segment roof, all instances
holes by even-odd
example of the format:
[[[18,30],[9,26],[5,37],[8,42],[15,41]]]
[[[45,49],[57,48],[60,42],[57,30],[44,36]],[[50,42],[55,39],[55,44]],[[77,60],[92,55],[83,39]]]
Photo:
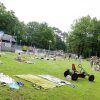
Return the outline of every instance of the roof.
[[[13,38],[13,36],[5,34],[3,34],[1,38],[2,38],[2,40],[10,41],[15,42],[17,41]]]

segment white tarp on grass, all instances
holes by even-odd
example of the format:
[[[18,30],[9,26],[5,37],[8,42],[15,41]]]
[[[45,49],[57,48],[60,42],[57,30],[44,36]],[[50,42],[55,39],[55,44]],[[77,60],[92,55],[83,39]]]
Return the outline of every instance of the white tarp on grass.
[[[14,83],[16,81],[7,75],[2,74],[4,73],[0,73],[0,83],[4,82],[5,83],[9,84],[10,83]]]
[[[60,79],[50,75],[38,75],[38,76],[48,80],[57,84],[61,86],[62,85],[70,84],[68,85],[72,84],[71,83],[67,81]]]

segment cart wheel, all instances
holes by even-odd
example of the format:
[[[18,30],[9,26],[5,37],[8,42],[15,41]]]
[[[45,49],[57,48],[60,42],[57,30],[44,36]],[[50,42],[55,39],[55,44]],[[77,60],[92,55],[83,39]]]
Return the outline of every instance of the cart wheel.
[[[90,81],[94,81],[94,75],[90,75],[88,79]]]
[[[78,74],[77,73],[73,73],[75,74],[72,74],[72,80],[75,80],[75,82],[78,78]]]
[[[68,74],[69,76],[69,69],[67,69],[64,73],[65,78]]]

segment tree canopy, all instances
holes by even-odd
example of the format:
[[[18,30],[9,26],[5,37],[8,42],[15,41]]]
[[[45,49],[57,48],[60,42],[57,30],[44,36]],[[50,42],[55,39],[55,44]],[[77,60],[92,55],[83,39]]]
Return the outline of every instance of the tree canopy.
[[[71,31],[67,32],[69,33],[63,32],[58,28],[49,26],[46,22],[41,23],[33,21],[26,24],[23,22],[19,21],[19,20],[15,15],[14,11],[7,11],[5,5],[4,7],[3,3],[0,3],[0,31],[4,31],[7,34],[15,36],[15,40],[16,39],[18,44],[26,45],[31,46],[29,45],[34,46],[40,48],[46,49],[57,50],[61,50],[78,54],[78,55],[82,55],[85,57],[87,57],[93,55],[100,56],[100,20],[96,20],[98,19],[96,17],[92,18],[88,15],[89,16],[84,16],[80,18],[75,20],[73,24],[71,26]]]
[[[69,51],[72,52],[77,53],[79,55],[89,56],[94,55],[99,55],[100,53],[100,46],[99,46],[100,44],[99,39],[98,41],[100,34],[100,21],[95,18],[91,18],[90,16],[86,16],[84,17],[83,17],[79,19],[75,20],[76,21],[72,24],[71,29],[72,29],[69,33],[68,41],[69,45]]]
[[[37,47],[41,48],[45,48],[48,49],[49,47],[48,48],[49,44],[49,40],[51,40],[52,44],[52,48],[54,46],[55,42],[54,36],[55,36],[53,29],[50,27],[49,27],[47,23],[43,23],[33,22],[29,22],[27,25],[27,37],[30,39],[28,39],[30,43],[31,40],[31,43]]]
[[[19,21],[19,20],[15,15],[14,11],[10,10],[12,11],[7,11],[5,5],[4,7],[3,3],[0,3],[0,31],[4,31],[4,33],[11,35],[13,35],[17,41],[17,44],[27,45],[30,46],[28,45],[34,46],[40,48],[49,49],[49,46],[51,47],[50,49],[54,50],[55,49],[59,49],[64,50],[65,48],[65,44],[60,38],[62,37],[59,37],[59,40],[57,37],[58,34],[63,33],[59,30],[61,29],[56,28],[54,28],[58,30],[56,35],[53,27],[52,29],[51,25],[50,27],[45,21],[45,23],[33,22],[34,21],[30,22],[29,21],[26,25],[24,22]]]

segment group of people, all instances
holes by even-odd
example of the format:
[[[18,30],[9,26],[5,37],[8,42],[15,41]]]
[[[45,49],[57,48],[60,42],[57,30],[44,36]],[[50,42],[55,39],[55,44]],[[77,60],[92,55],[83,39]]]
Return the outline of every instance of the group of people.
[[[90,63],[91,69],[93,69],[97,71],[100,71],[100,59],[92,56],[90,59]],[[22,58],[21,53],[18,53],[17,57],[15,58],[19,61],[22,62],[23,61]],[[75,59],[75,60],[79,59],[80,64],[82,61],[82,56],[79,56],[79,58],[76,54]],[[69,54],[68,58],[69,62],[71,58],[71,54]]]
[[[81,64],[82,60],[82,56],[80,55],[81,56],[69,54],[68,57],[69,62],[71,58],[73,58],[77,61],[78,59]],[[67,58],[65,54],[65,58],[63,59],[66,59]]]
[[[90,59],[90,63],[91,69],[94,69],[96,71],[100,71],[100,59],[98,57],[92,56]]]

